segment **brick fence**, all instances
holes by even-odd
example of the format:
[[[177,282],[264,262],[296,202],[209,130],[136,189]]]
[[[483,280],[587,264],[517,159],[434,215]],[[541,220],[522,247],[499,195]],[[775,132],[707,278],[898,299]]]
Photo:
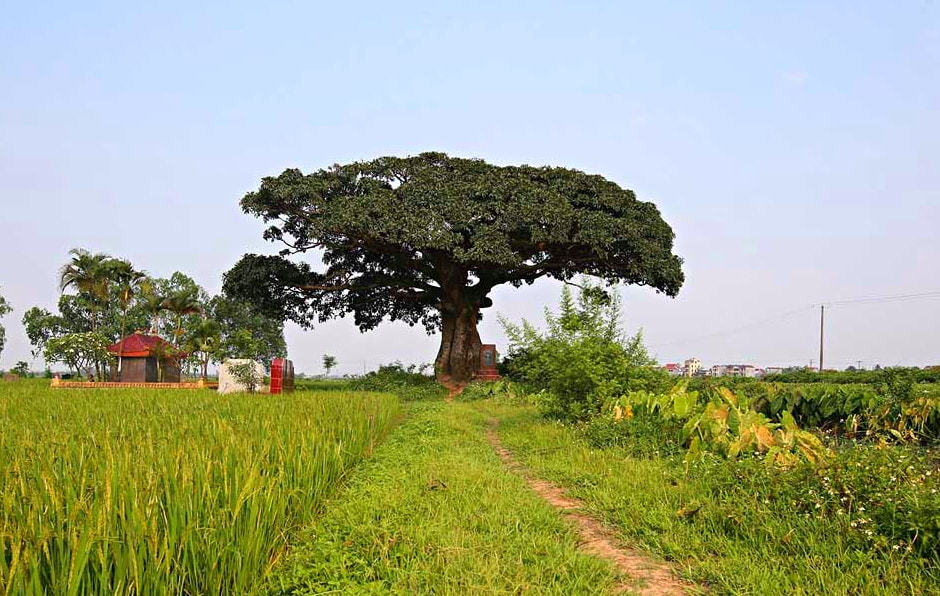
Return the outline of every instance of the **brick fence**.
[[[54,378],[51,383],[51,387],[56,388],[77,388],[100,389],[139,388],[164,389],[201,389],[206,388],[217,389],[218,383],[205,383],[201,381],[195,382],[163,383],[151,382],[93,382],[71,381],[62,380]]]

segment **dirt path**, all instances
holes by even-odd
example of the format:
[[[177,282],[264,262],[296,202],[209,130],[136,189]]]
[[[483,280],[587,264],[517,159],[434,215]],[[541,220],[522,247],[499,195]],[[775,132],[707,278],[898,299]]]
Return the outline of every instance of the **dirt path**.
[[[617,592],[631,592],[647,596],[658,595],[683,595],[691,592],[691,587],[678,579],[667,565],[654,560],[640,552],[623,546],[609,529],[582,511],[582,504],[579,500],[566,496],[563,489],[548,482],[531,476],[528,472],[502,444],[497,431],[499,420],[491,419],[487,434],[487,439],[508,468],[526,479],[528,485],[533,491],[553,506],[560,510],[575,527],[580,536],[580,547],[587,553],[609,561],[621,572],[632,579],[617,586]]]

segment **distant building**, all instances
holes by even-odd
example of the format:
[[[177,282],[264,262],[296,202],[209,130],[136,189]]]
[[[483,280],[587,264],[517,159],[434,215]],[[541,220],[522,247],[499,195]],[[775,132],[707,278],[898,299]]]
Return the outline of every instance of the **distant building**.
[[[684,371],[686,376],[695,376],[701,371],[702,367],[701,361],[695,357],[685,360],[684,365]]]
[[[709,376],[723,376],[725,373],[725,365],[713,365],[708,369],[707,374]]]
[[[714,365],[709,370],[709,376],[723,376],[744,377],[753,378],[758,376],[756,367],[749,364],[729,364],[725,365]]]
[[[683,368],[677,363],[666,363],[663,368],[671,375],[678,376],[684,374]]]

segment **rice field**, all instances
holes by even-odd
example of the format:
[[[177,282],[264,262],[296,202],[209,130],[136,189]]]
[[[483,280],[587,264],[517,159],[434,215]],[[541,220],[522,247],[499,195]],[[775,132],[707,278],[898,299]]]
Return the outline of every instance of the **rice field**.
[[[376,393],[302,391],[282,396],[219,396],[210,391],[152,390],[51,390],[45,382],[0,383],[0,594],[194,594],[251,593],[284,552],[293,532],[316,517],[319,507],[341,479],[393,427],[399,411],[397,397]]]

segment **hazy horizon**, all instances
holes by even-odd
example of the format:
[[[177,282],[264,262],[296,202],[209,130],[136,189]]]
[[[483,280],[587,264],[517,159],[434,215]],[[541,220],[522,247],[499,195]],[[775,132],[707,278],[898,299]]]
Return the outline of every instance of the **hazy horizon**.
[[[133,7],[121,3],[10,5],[0,26],[0,252],[0,292],[16,309],[0,321],[8,332],[0,369],[31,358],[20,320],[30,306],[56,307],[56,273],[75,246],[123,257],[155,276],[183,271],[213,294],[220,290],[221,276],[245,252],[273,253],[279,248],[260,239],[265,224],[240,212],[238,201],[265,177],[294,166],[306,171],[354,160],[435,150],[497,163],[566,166],[602,175],[656,204],[676,234],[676,253],[684,259],[685,284],[676,300],[636,286],[623,289],[625,324],[630,331],[642,327],[651,352],[667,363],[695,356],[708,364],[805,365],[818,357],[819,303],[940,292],[940,167],[940,9],[933,2],[765,6],[692,3],[667,7],[613,3],[480,3],[460,8],[403,3],[391,12],[381,4],[316,7],[304,4]],[[910,300],[832,304],[826,311],[826,366],[940,365],[940,294]],[[323,352],[338,356],[337,374],[353,373],[391,361],[430,362],[437,351],[437,338],[403,324],[388,324],[362,335],[347,318],[306,332],[288,325],[288,349],[298,371],[320,373]],[[499,287],[480,327],[483,339],[506,347],[495,314],[540,321],[543,307],[557,305],[560,283],[544,280],[528,288]]]

